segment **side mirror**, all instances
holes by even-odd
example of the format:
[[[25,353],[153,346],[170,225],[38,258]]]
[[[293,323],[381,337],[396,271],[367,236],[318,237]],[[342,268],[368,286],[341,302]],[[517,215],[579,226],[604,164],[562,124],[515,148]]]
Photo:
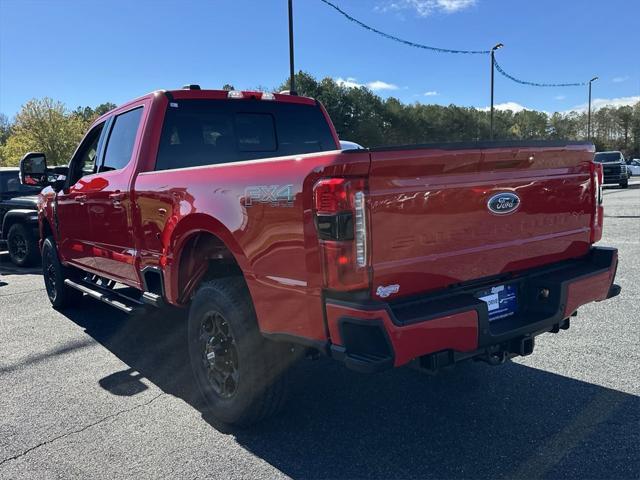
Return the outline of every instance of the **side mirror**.
[[[51,184],[50,183],[47,172],[46,157],[44,153],[36,152],[28,152],[22,159],[20,163],[20,181],[23,185],[40,187],[44,187]]]
[[[35,152],[29,152],[23,158],[20,163],[20,182],[24,185],[42,188],[51,185],[55,191],[61,190],[64,186],[66,182],[66,177],[68,173],[68,167],[53,167],[53,169],[47,169],[46,158],[45,153]]]

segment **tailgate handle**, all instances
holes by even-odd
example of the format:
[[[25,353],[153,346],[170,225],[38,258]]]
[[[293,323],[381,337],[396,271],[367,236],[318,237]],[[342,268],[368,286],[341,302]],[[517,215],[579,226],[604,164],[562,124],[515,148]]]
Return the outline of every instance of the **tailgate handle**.
[[[84,204],[87,200],[87,195],[83,194],[79,194],[75,196],[75,200],[79,202],[80,204]]]

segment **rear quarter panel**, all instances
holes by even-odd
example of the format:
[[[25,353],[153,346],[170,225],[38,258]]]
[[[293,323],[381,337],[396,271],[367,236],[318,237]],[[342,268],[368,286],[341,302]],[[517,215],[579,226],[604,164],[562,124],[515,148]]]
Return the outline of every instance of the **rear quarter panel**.
[[[313,184],[323,176],[366,176],[369,166],[368,153],[345,154],[335,151],[201,167],[141,173],[136,180],[136,199],[140,216],[140,266],[159,266],[163,268],[170,302],[177,303],[181,293],[178,289],[178,268],[181,250],[190,236],[202,231],[208,231],[222,240],[231,251],[244,273],[253,301],[261,330],[270,333],[285,333],[317,340],[326,339],[321,292],[322,275],[311,206]]]

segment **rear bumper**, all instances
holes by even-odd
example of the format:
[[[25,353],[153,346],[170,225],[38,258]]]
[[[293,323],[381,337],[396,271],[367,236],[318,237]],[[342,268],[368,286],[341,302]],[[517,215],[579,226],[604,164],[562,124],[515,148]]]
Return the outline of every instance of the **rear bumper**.
[[[610,184],[616,184],[625,180],[628,180],[628,176],[625,174],[616,174],[612,175],[605,175],[603,178],[603,185]]]
[[[515,354],[528,354],[533,347],[533,338],[541,333],[568,328],[568,320],[581,305],[617,296],[621,288],[613,284],[617,266],[617,249],[595,246],[585,258],[560,263],[485,282],[460,286],[446,291],[391,303],[375,301],[354,301],[326,298],[326,317],[332,344],[330,350],[333,357],[345,362],[347,366],[356,370],[369,372],[406,364],[413,360],[428,361],[443,355],[451,361],[490,354],[497,351]],[[489,323],[487,305],[474,295],[492,285],[515,284],[518,292],[518,308],[515,315]]]

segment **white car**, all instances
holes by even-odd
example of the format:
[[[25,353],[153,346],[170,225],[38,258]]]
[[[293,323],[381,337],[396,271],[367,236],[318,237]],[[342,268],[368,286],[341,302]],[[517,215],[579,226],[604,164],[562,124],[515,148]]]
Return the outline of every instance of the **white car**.
[[[627,168],[631,176],[640,176],[640,159],[633,159],[628,165],[627,163]]]
[[[354,142],[344,140],[340,140],[340,145],[342,150],[349,150],[364,149],[364,147]]]

